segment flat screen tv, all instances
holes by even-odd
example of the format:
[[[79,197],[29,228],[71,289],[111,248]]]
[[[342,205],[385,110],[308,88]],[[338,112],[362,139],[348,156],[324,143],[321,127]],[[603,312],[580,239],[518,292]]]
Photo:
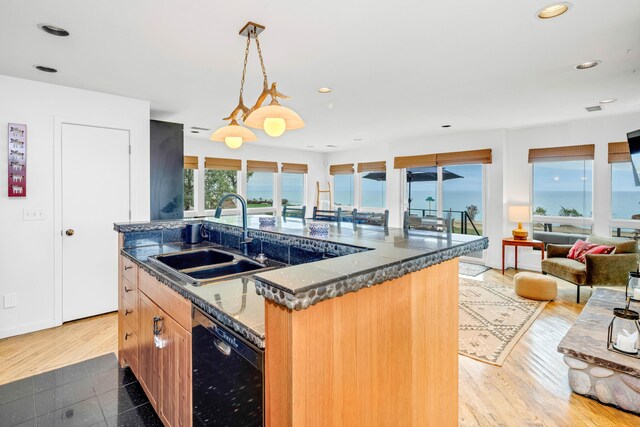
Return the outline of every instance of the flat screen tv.
[[[635,131],[627,133],[627,138],[631,157],[631,161],[634,178],[634,182],[636,187],[640,187],[640,178],[638,175],[637,168],[640,163],[640,129]]]

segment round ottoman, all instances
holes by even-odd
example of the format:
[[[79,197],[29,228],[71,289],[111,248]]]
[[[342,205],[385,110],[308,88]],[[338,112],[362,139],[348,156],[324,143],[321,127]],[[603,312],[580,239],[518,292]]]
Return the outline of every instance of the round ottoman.
[[[537,273],[525,272],[519,272],[514,277],[515,293],[520,296],[528,299],[544,301],[549,300],[554,300],[557,295],[557,284],[555,279]]]

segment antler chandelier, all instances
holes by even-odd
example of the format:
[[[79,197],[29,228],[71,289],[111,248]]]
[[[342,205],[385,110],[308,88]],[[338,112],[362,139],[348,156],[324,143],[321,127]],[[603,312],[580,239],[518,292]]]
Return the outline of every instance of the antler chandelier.
[[[240,30],[240,35],[247,38],[238,104],[228,117],[222,120],[230,120],[230,124],[216,130],[209,138],[213,141],[224,142],[229,148],[237,149],[245,142],[255,141],[257,137],[254,132],[238,123],[238,115],[242,113],[242,121],[244,125],[257,129],[264,129],[268,136],[277,137],[281,135],[287,130],[299,129],[305,125],[301,117],[291,109],[281,106],[277,99],[289,99],[291,98],[279,92],[276,83],[269,84],[258,36],[266,28],[261,25],[249,22]],[[249,50],[252,38],[255,40],[263,77],[263,89],[254,106],[250,109],[245,106],[243,99],[243,94]],[[268,106],[261,106],[269,95],[272,100]]]

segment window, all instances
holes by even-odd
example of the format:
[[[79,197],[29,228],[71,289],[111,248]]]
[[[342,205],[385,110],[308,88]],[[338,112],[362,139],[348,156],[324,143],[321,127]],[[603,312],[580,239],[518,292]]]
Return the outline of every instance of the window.
[[[183,175],[184,185],[184,211],[190,211],[195,210],[194,196],[195,194],[194,188],[195,176],[194,169],[184,169]]]
[[[330,165],[330,175],[333,176],[333,192],[334,204],[337,206],[354,206],[354,164],[341,164],[339,165]]]
[[[301,206],[305,204],[304,199],[305,201],[305,175],[301,173],[289,173],[283,172],[281,175],[282,206]]]
[[[628,228],[616,227],[612,227],[611,233],[612,237],[620,237],[629,239],[633,239],[640,242],[640,229]]]
[[[640,220],[640,187],[635,186],[634,173],[631,162],[611,163],[612,182],[611,197],[612,218],[623,220]]]
[[[340,175],[334,175],[334,204],[337,206],[353,206],[354,194],[354,174],[342,174]]]
[[[274,182],[274,174],[271,172],[247,172],[247,204],[248,208],[267,208],[273,206]]]
[[[483,168],[481,164],[468,164],[466,165],[455,165],[447,166],[442,168],[442,205],[443,215],[452,214],[454,232],[464,234],[482,235],[483,182]]]
[[[548,216],[582,218],[592,218],[592,160],[573,160],[569,161],[537,162],[533,164],[533,198],[532,203],[534,216]]]
[[[407,199],[406,201],[410,215],[416,215],[421,217],[438,216],[438,187],[437,183],[438,179],[438,171],[436,166],[429,167],[419,167],[406,169],[406,189]]]
[[[195,211],[196,183],[197,176],[195,172],[198,168],[198,156],[184,156],[183,174],[184,206],[184,211]]]
[[[386,162],[380,162],[358,163],[358,171],[360,174],[360,207],[365,208],[384,209],[386,206]]]
[[[219,170],[205,169],[205,210],[213,210],[217,208],[221,196],[226,193],[237,193],[238,172],[234,170]],[[234,199],[226,199],[223,205],[223,209],[232,209],[236,207],[235,204]]]
[[[219,201],[223,194],[228,193],[236,193],[238,188],[238,173],[241,169],[241,161],[236,159],[212,158],[205,158],[205,187],[204,191],[205,199],[205,210],[213,210],[217,208]],[[223,209],[232,209],[236,207],[235,203],[233,199],[226,199],[223,205]]]

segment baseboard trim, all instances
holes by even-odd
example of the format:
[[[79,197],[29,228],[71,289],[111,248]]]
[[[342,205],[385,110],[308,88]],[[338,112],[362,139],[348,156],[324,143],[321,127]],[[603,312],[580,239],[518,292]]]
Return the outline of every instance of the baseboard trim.
[[[58,326],[54,320],[48,320],[28,324],[20,325],[19,327],[7,329],[0,329],[0,339],[2,339],[25,334],[42,330],[47,329]]]

